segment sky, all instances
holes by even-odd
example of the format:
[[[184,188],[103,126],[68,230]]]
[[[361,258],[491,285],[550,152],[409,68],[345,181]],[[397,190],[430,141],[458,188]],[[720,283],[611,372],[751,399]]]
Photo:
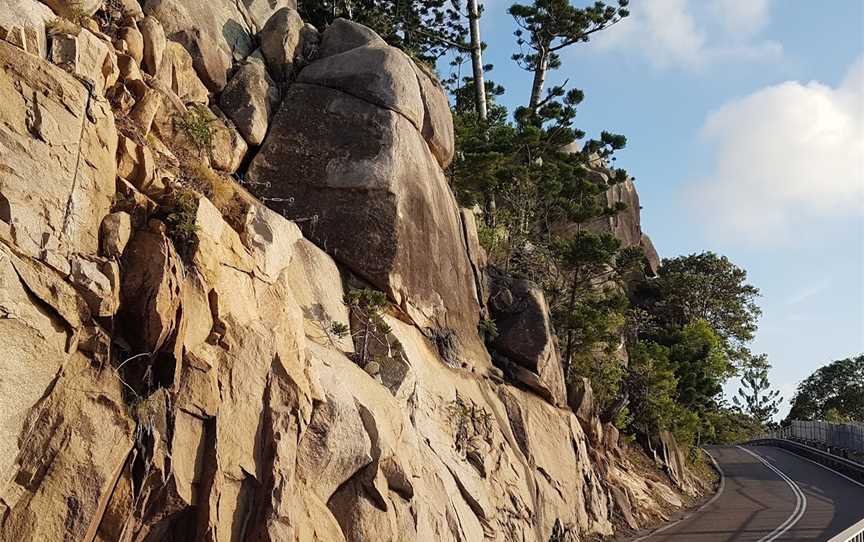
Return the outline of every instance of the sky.
[[[586,93],[575,124],[591,137],[605,130],[626,135],[629,141],[616,163],[634,175],[642,203],[642,225],[663,258],[714,250],[748,271],[749,282],[760,289],[763,314],[753,351],[769,355],[772,383],[788,401],[799,382],[823,364],[864,352],[864,2],[857,0],[631,0],[631,16],[585,43],[562,52],[562,68],[550,76],[551,83],[565,80]],[[495,68],[486,76],[508,89],[501,101],[511,109],[528,101],[531,78],[509,59],[516,50],[512,19],[506,12],[513,0],[486,0],[482,28],[488,46],[484,60]],[[738,382],[729,382],[726,393],[734,393]]]

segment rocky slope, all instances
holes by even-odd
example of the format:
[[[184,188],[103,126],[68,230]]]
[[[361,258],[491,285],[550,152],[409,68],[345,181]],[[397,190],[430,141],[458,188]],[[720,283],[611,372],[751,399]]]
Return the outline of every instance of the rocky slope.
[[[441,171],[453,157],[453,133],[446,97],[433,76],[363,27],[340,20],[321,33],[301,21],[291,1],[110,0],[103,2],[0,0],[0,541],[162,541],[581,540],[651,523],[698,491],[668,437],[660,460],[669,476],[650,474],[632,464],[615,428],[599,423],[588,387],[566,391],[542,294],[528,282],[487,282],[472,213],[459,210]],[[390,299],[371,357],[364,359],[338,323],[357,334],[364,323],[343,303],[344,292],[359,288],[383,290]],[[507,354],[504,372],[492,362],[476,330],[480,315],[487,310],[503,323],[496,350]],[[642,242],[637,215],[624,225],[634,242]]]

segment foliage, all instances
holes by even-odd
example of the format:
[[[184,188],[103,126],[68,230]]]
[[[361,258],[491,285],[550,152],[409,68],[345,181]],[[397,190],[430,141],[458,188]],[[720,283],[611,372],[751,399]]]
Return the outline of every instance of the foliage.
[[[478,326],[478,330],[482,337],[487,341],[491,341],[495,339],[499,333],[496,324],[494,320],[484,318],[479,321]]]
[[[566,83],[551,88],[545,98],[540,99],[547,72],[561,67],[560,51],[574,44],[588,41],[590,36],[618,22],[629,15],[628,0],[618,0],[618,7],[599,1],[583,8],[572,6],[569,0],[535,0],[530,4],[514,4],[508,9],[518,28],[514,33],[517,38],[516,42],[520,49],[512,58],[521,68],[534,74],[534,80],[527,113],[533,115],[554,97],[563,95]]]
[[[382,314],[388,303],[386,293],[369,289],[353,289],[344,295],[344,302],[349,308],[353,316],[359,323],[359,329],[354,335],[355,344],[358,351],[356,360],[361,366],[365,366],[367,362],[371,360],[370,349],[372,340],[383,341],[381,337],[388,334],[391,330],[383,319]]]
[[[197,223],[198,196],[192,191],[184,188],[180,188],[172,193],[168,199],[166,220],[169,235],[178,247],[185,248],[193,241],[198,229]]]
[[[761,311],[755,303],[760,291],[746,282],[748,274],[727,259],[712,252],[705,252],[671,259],[665,259],[656,280],[644,283],[637,294],[640,306],[653,316],[653,323],[660,333],[672,329],[678,329],[698,320],[706,321],[720,338],[730,360],[738,366],[743,366],[752,358],[745,345],[753,339]]]
[[[704,434],[703,443],[708,444],[725,445],[746,442],[761,433],[764,429],[763,425],[748,415],[737,409],[721,406],[720,408],[706,412],[705,417],[705,423],[707,430]]]
[[[463,50],[469,48],[466,44],[467,28],[461,0],[300,0],[298,7],[302,19],[322,29],[340,16],[364,25],[375,31],[389,44],[399,48],[415,58],[432,64],[451,49]]]
[[[212,125],[214,121],[208,113],[206,107],[200,106],[190,107],[183,115],[178,115],[177,120],[179,127],[192,143],[197,147],[199,151],[207,151],[211,150],[213,142],[213,130]]]
[[[786,420],[864,421],[864,354],[859,356],[837,360],[820,368],[800,383],[792,400],[792,407]]]
[[[335,321],[331,323],[329,330],[331,334],[340,339],[344,338],[348,336],[350,332],[349,326],[341,322],[335,322]]]
[[[742,387],[738,390],[738,395],[733,397],[733,403],[743,412],[764,426],[770,425],[772,419],[779,411],[779,405],[782,400],[779,390],[772,390],[768,378],[768,370],[770,366],[764,356],[760,356],[757,360],[750,364],[744,371],[742,378]]]

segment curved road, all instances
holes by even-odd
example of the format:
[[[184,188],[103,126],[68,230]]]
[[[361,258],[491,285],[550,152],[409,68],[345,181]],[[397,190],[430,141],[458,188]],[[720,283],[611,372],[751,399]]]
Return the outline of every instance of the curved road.
[[[786,451],[772,447],[714,447],[707,449],[724,473],[723,485],[715,498],[699,511],[683,520],[642,539],[652,542],[719,542],[826,541],[858,522],[864,520],[864,487],[824,468]]]

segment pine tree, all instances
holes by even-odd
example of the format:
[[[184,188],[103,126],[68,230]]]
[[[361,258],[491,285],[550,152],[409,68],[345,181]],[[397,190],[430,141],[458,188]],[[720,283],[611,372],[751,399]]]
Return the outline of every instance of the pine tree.
[[[764,426],[771,424],[772,419],[779,411],[779,406],[782,400],[779,390],[772,390],[768,377],[769,365],[765,356],[757,356],[742,374],[742,386],[738,391],[738,395],[733,397],[733,403],[743,412],[749,415]]]
[[[630,14],[627,8],[630,0],[618,0],[618,8],[600,0],[585,8],[578,8],[571,5],[569,0],[535,0],[530,5],[514,4],[508,11],[514,18],[518,27],[515,33],[520,52],[512,56],[519,66],[533,74],[533,83],[528,108],[532,114],[549,98],[541,99],[548,71],[561,67],[560,51],[574,44],[588,41],[590,36],[617,23]],[[548,96],[553,96],[563,90],[567,83],[552,88]]]

